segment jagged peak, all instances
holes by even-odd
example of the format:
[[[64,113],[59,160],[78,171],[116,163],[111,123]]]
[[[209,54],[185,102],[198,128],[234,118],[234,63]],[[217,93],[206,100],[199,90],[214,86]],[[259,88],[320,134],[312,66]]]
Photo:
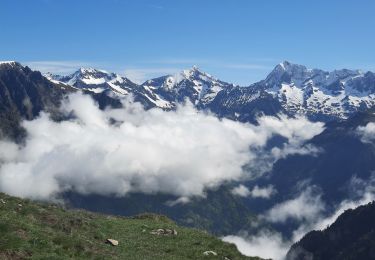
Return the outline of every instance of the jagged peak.
[[[361,70],[342,69],[338,69],[340,70],[333,70],[333,71],[329,73],[338,77],[344,77],[353,76],[357,75],[364,74]]]
[[[274,70],[282,70],[288,73],[292,73],[292,72],[297,70],[304,71],[310,70],[306,68],[306,66],[290,62],[285,60],[277,65]]]
[[[184,70],[180,73],[181,75],[182,76],[187,79],[191,79],[193,77],[206,77],[212,80],[218,80],[211,75],[201,70],[197,65],[193,65],[190,69],[186,69]]]
[[[279,66],[283,69],[286,70],[286,66],[287,68],[291,63],[290,62],[285,60],[285,61],[279,63],[278,66]]]
[[[265,80],[266,85],[270,87],[277,85],[283,82],[288,83],[293,83],[299,87],[305,80],[313,77],[317,75],[323,76],[328,73],[321,70],[315,69],[308,69],[305,65],[296,64],[288,61],[284,61],[275,66],[275,67],[267,77]]]
[[[90,74],[97,73],[108,74],[112,74],[114,73],[110,73],[104,70],[94,68],[90,67],[82,67],[78,69],[77,72],[81,74]]]
[[[14,67],[17,66],[22,66],[19,62],[15,61],[0,61],[0,66],[7,66],[5,65]]]
[[[14,61],[0,61],[0,64],[15,64],[18,62]]]
[[[319,69],[312,69],[300,64],[293,63],[285,60],[277,65],[276,65],[274,69],[270,74],[275,71],[284,71],[288,73],[289,74],[295,74],[293,73],[304,71],[304,72],[317,73],[322,72],[327,74],[340,75],[338,74],[349,75],[353,75],[364,74],[361,70],[357,70],[347,69],[346,68],[342,69],[336,69],[332,71],[327,71]]]

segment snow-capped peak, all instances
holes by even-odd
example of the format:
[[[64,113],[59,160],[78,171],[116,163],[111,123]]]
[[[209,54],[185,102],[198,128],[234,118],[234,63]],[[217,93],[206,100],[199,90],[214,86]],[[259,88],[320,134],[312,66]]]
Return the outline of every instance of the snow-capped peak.
[[[339,117],[345,117],[350,109],[354,111],[359,107],[371,107],[375,102],[372,97],[375,95],[375,88],[374,81],[371,74],[365,74],[358,70],[341,69],[330,72],[318,69],[309,69],[302,65],[295,64],[285,61],[276,66],[266,79],[251,86],[256,89],[263,90],[279,100],[280,104],[289,112],[310,113],[334,114]]]
[[[15,66],[20,65],[18,62],[14,61],[0,61],[0,66],[2,66],[6,65],[14,67]]]
[[[196,78],[203,78],[208,79],[208,78],[212,80],[217,80],[217,79],[213,77],[209,74],[200,70],[198,67],[199,66],[194,65],[191,69],[185,70],[184,70],[180,73],[182,74],[184,78],[189,79]]]
[[[118,75],[114,73],[108,73],[107,71],[95,69],[93,68],[84,68],[82,67],[75,72],[67,76],[54,76],[54,79],[62,81],[72,86],[85,84],[86,85],[100,85],[115,79],[118,78],[118,79],[122,78]]]
[[[100,72],[100,70],[92,68],[88,67],[90,68],[80,67],[78,71],[83,74],[87,73],[91,73]]]
[[[275,68],[280,67],[285,71],[289,73],[293,72],[291,71],[302,70],[309,70],[303,65],[295,64],[288,61],[284,61],[280,63]]]
[[[317,71],[309,69],[302,65],[294,64],[290,62],[286,61],[279,63],[267,77],[265,81],[268,87],[275,87],[275,85],[282,83],[293,83],[298,86],[299,86],[307,79],[313,75]]]
[[[83,75],[88,74],[92,74],[96,75],[94,74],[107,75],[112,75],[115,73],[110,73],[104,70],[97,69],[93,68],[87,68],[81,67],[78,71],[79,73]]]
[[[318,69],[309,69],[302,65],[295,64],[285,61],[276,66],[273,70],[267,77],[264,82],[266,88],[270,88],[277,89],[283,84],[287,84],[295,86],[301,88],[307,83],[312,83],[318,86],[329,85],[337,81],[346,81],[346,79],[360,75],[364,74],[357,70],[347,70],[349,69],[336,70],[329,72]]]
[[[115,94],[125,95],[129,93],[129,88],[132,88],[137,85],[135,84],[128,79],[119,75],[115,73],[110,73],[106,71],[92,68],[80,68],[75,72],[67,76],[63,76],[55,75],[49,73],[45,74],[48,79],[70,85],[76,88],[96,93],[100,93],[108,89],[112,90]]]
[[[216,83],[218,84],[223,83],[209,74],[202,71],[196,66],[194,65],[192,68],[183,70],[177,73],[172,75],[168,75],[153,79],[149,80],[142,84],[142,86],[148,86],[154,88],[168,89],[170,90],[178,87],[181,82],[186,81],[192,83],[200,81],[211,84]]]
[[[218,80],[209,74],[202,71],[196,66],[193,66],[192,68],[184,70],[174,75],[170,75],[149,80],[142,84],[142,87],[159,95],[163,99],[173,103],[182,101],[188,99],[195,104],[205,104],[213,100],[222,89],[229,87],[234,85]]]
[[[14,61],[0,61],[0,65],[3,64],[14,64],[18,62]]]

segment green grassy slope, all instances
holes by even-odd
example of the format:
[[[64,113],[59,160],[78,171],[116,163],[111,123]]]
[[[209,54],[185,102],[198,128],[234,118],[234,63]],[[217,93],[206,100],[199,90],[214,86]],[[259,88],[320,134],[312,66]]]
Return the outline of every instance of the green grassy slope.
[[[234,245],[226,243],[204,232],[195,229],[180,227],[165,217],[151,214],[128,218],[100,215],[84,211],[66,210],[55,205],[37,203],[8,196],[0,192],[0,259],[259,259],[246,257],[240,254]],[[157,235],[150,234],[152,229],[165,228],[174,229],[179,233],[175,236]],[[112,246],[104,242],[110,237],[119,241],[119,246]],[[218,256],[206,256],[202,253],[210,250],[215,251]]]

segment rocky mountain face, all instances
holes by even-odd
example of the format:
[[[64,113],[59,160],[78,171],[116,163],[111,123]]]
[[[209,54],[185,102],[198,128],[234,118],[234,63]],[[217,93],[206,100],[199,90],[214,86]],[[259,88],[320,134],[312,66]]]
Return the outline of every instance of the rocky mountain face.
[[[39,114],[40,111],[45,110],[51,112],[57,111],[60,102],[64,95],[73,89],[68,85],[54,84],[43,76],[40,72],[34,71],[27,67],[22,66],[20,63],[14,62],[1,62],[0,66],[0,128],[2,137],[6,136],[17,139],[22,135],[23,131],[19,124],[21,118],[32,119]]]
[[[375,259],[375,203],[373,202],[367,205],[361,206],[353,210],[348,210],[341,215],[339,217],[333,224],[326,229],[321,231],[313,231],[304,236],[301,240],[292,246],[287,255],[286,259],[291,260],[301,260],[312,259],[317,260],[334,259]]]

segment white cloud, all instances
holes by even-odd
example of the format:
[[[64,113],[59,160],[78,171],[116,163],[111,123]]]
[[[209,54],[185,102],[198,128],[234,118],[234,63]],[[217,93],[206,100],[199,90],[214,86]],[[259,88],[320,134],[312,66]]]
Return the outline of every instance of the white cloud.
[[[322,132],[324,125],[322,122],[312,123],[303,117],[291,118],[288,119],[286,115],[279,115],[279,119],[275,117],[265,117],[267,116],[262,117],[257,120],[262,127],[268,131],[275,132],[288,139],[290,144],[294,145],[298,145],[305,140],[309,140],[316,135]],[[287,120],[289,124],[284,124],[285,120]]]
[[[351,188],[355,189],[355,198],[347,199],[343,200],[336,208],[333,213],[327,215],[321,214],[314,219],[306,223],[302,223],[298,229],[294,231],[293,237],[293,241],[297,241],[303,237],[306,233],[312,230],[321,230],[326,228],[330,225],[335,222],[338,217],[345,211],[349,209],[353,209],[359,206],[364,205],[374,200],[375,200],[375,174],[367,180],[363,180],[358,178],[354,176],[351,180],[350,185]]]
[[[307,188],[300,194],[295,198],[291,199],[275,205],[271,209],[267,211],[264,217],[267,221],[275,223],[283,223],[290,219],[301,221],[310,221],[314,219],[318,216],[323,212],[325,208],[324,204],[321,199],[321,195],[313,192],[313,189]]]
[[[0,162],[5,162],[13,160],[15,160],[17,156],[19,147],[15,144],[10,142],[5,141],[1,140],[3,141],[0,141]]]
[[[258,160],[253,161],[253,164],[246,166],[253,172],[253,176],[257,177],[271,170],[274,163],[278,160],[293,154],[295,154],[315,156],[324,151],[320,148],[309,144],[304,144],[306,141],[319,134],[324,130],[324,124],[320,122],[312,123],[303,117],[289,118],[284,115],[278,115],[278,118],[275,117],[263,116],[257,119],[263,130],[267,133],[276,133],[281,136],[286,138],[289,141],[278,147],[272,147],[267,150],[260,150],[257,154]],[[284,124],[283,122],[288,122],[288,124]]]
[[[291,244],[290,242],[284,241],[279,233],[267,231],[262,231],[255,235],[250,235],[246,233],[243,233],[236,236],[227,236],[222,239],[227,242],[234,243],[237,247],[239,251],[245,255],[250,256],[259,256],[266,259],[271,259],[278,260],[283,259],[287,252]]]
[[[256,185],[252,190],[251,192],[251,196],[255,198],[264,198],[268,199],[269,198],[273,195],[277,193],[277,192],[272,185],[267,186],[262,188]]]
[[[50,120],[47,114],[42,113],[40,117],[32,121],[24,121],[23,125],[27,131],[28,135],[25,145],[17,146],[7,142],[0,143],[0,159],[4,162],[0,169],[0,190],[13,195],[43,199],[48,199],[63,191],[73,190],[80,193],[111,194],[122,196],[130,192],[140,192],[150,194],[160,192],[180,197],[203,196],[205,189],[216,187],[224,182],[251,177],[252,172],[244,171],[244,166],[255,163],[258,158],[257,153],[273,135],[280,134],[286,138],[292,137],[291,144],[297,147],[296,137],[301,143],[305,140],[296,133],[300,128],[295,119],[265,117],[260,119],[260,125],[246,124],[225,119],[221,120],[212,115],[196,111],[191,104],[182,105],[175,111],[168,112],[158,109],[145,111],[140,104],[124,100],[124,108],[101,111],[90,97],[79,94],[72,94],[62,108],[68,115],[72,110],[76,118],[69,121],[57,122]],[[320,124],[301,120],[300,123],[315,134],[323,131],[315,126]],[[12,155],[5,155],[4,150],[12,147]],[[111,123],[111,119],[117,120],[116,124]],[[306,138],[313,136],[303,133]]]
[[[176,205],[183,204],[181,205],[186,204],[190,202],[190,198],[188,197],[181,197],[175,200],[169,200],[165,202],[166,205],[170,207],[172,207]]]
[[[240,185],[232,189],[232,194],[242,197],[248,197],[251,193],[249,189],[245,186],[241,184]]]
[[[365,143],[372,143],[375,139],[375,123],[370,122],[365,126],[361,126],[357,128],[357,134],[361,137],[361,141]]]
[[[263,198],[267,199],[269,198],[277,192],[272,185],[271,185],[264,187],[259,187],[258,185],[254,186],[252,190],[251,191],[245,186],[241,184],[240,185],[232,189],[232,194],[242,197],[247,197],[249,196],[255,198]]]
[[[284,259],[285,255],[292,244],[300,240],[304,235],[313,230],[321,230],[326,228],[330,225],[335,222],[338,217],[348,209],[354,209],[362,205],[367,204],[375,199],[375,174],[368,180],[363,180],[355,177],[351,180],[350,185],[355,191],[356,198],[346,199],[341,202],[332,213],[328,214],[325,210],[326,206],[324,202],[321,198],[321,194],[314,192],[312,187],[301,186],[300,188],[304,190],[296,198],[282,202],[273,207],[268,211],[263,219],[273,223],[277,223],[284,222],[288,219],[293,219],[299,221],[299,226],[293,232],[292,236],[288,239],[282,239],[282,234],[275,232],[271,232],[267,230],[261,230],[258,234],[252,235],[242,232],[237,235],[227,236],[222,239],[225,241],[234,243],[243,254],[250,256],[259,256],[263,258]]]

